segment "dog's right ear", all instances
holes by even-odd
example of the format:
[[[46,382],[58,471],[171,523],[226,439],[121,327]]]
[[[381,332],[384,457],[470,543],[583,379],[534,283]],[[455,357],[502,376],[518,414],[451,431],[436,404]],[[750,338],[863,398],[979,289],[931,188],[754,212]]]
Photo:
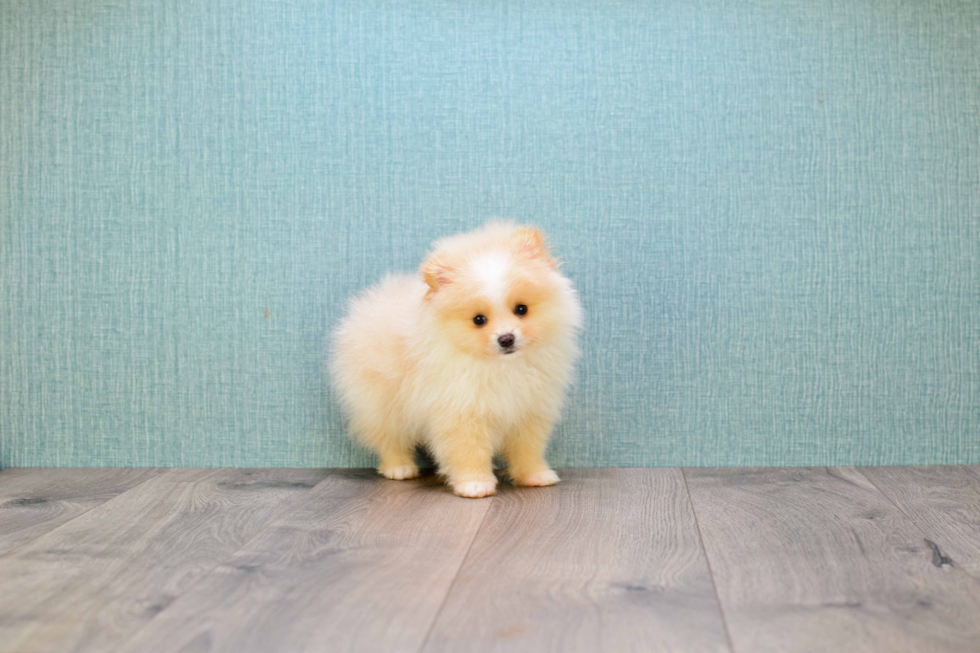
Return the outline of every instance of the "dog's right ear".
[[[549,265],[553,268],[557,268],[558,265],[551,253],[550,249],[546,242],[544,237],[539,230],[533,227],[520,227],[514,232],[513,237],[516,244],[517,251],[531,259],[539,260]]]
[[[428,296],[434,293],[451,282],[451,276],[453,269],[446,258],[438,253],[432,253],[423,264],[421,268],[422,277],[429,287]]]

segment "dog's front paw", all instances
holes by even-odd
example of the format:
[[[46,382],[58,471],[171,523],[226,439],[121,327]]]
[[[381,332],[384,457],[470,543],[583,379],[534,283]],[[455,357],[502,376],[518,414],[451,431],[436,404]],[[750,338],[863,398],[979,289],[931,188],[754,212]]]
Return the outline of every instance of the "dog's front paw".
[[[515,480],[516,485],[537,487],[554,485],[560,481],[560,479],[554,470],[546,469]]]
[[[453,486],[453,490],[458,496],[470,498],[479,498],[493,496],[496,492],[496,480],[491,481],[469,481],[458,483]]]
[[[379,472],[387,478],[394,480],[405,480],[417,478],[419,475],[419,468],[414,464],[401,465],[379,468]]]

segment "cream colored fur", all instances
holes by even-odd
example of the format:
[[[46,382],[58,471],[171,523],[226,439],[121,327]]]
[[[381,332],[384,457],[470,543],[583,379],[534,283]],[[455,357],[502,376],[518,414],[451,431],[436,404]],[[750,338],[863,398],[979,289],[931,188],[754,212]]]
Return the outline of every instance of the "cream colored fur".
[[[514,483],[526,485],[551,485],[559,480],[542,457],[552,428],[558,418],[578,353],[576,338],[583,316],[573,285],[559,271],[537,230],[504,222],[492,222],[479,229],[437,241],[418,275],[391,275],[354,299],[332,337],[331,371],[333,387],[345,409],[353,435],[380,455],[379,473],[396,480],[418,476],[413,452],[419,443],[428,448],[454,491],[461,496],[480,497],[495,494],[496,481],[491,464],[494,453],[502,454]],[[515,352],[507,353],[498,339],[506,333],[515,336]],[[529,307],[525,316],[514,314],[518,302]],[[472,319],[480,313],[488,322],[480,327]]]

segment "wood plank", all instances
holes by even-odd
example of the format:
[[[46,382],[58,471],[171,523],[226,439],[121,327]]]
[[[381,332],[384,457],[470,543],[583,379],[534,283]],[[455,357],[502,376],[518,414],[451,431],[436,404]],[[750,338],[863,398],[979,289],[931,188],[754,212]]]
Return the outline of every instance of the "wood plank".
[[[159,469],[96,469],[16,468],[3,470],[0,474],[0,556],[5,555],[112,498],[159,474]]]
[[[928,652],[980,650],[980,584],[950,565],[935,566],[925,535],[854,468],[788,469],[694,469],[686,471],[689,489],[735,651],[758,652],[773,651]]]
[[[123,647],[123,651],[150,653],[158,651],[224,651],[237,653],[279,651],[417,651],[493,499],[472,500],[456,497],[431,476],[415,481],[384,481],[372,470],[343,470],[331,476],[279,518],[259,536],[173,604]]]
[[[682,476],[678,469],[577,469],[561,471],[562,483],[554,488],[508,489],[498,495],[433,628],[424,652],[465,651],[472,653],[488,651],[729,651],[720,612]]]
[[[940,564],[944,558],[975,578],[980,580],[980,468],[970,468],[963,466],[934,466],[930,467],[895,467],[861,468],[862,472],[926,534],[934,551],[934,557]]]
[[[325,476],[326,470],[169,470],[104,503],[0,560],[0,651],[105,651],[113,649],[259,532],[261,528]]]

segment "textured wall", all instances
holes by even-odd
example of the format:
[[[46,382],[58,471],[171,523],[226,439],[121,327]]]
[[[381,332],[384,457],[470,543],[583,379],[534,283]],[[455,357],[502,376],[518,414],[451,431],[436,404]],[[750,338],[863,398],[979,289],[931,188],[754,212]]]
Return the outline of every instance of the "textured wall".
[[[980,462],[980,3],[872,0],[609,2],[194,0],[185,1],[4,0],[0,8],[0,465],[360,465],[371,459],[348,443],[326,393],[319,362],[323,338],[350,293],[392,269],[413,269],[431,239],[499,215],[537,222],[551,234],[590,312],[583,367],[552,457],[560,465],[697,465]]]

